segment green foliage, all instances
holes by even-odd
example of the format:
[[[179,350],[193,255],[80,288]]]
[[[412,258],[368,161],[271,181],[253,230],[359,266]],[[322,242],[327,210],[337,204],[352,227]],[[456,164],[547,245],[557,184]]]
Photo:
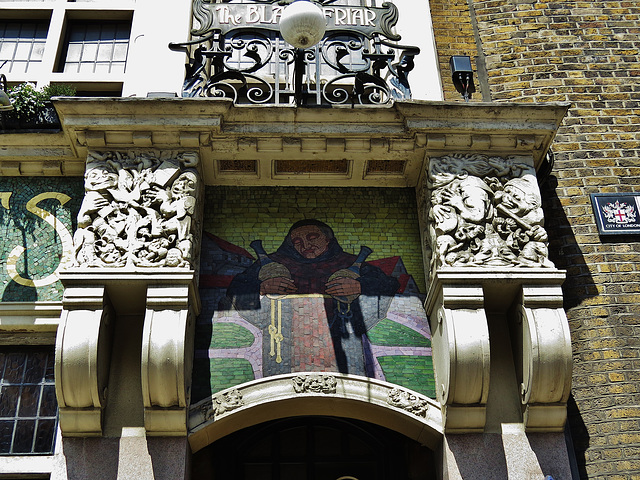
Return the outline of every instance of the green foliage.
[[[74,86],[63,84],[54,84],[52,85],[47,85],[42,89],[42,93],[47,100],[51,99],[52,97],[65,96],[76,96],[76,90]]]
[[[72,86],[66,85],[49,85],[40,90],[37,89],[34,84],[27,82],[15,86],[7,92],[13,106],[18,117],[25,118],[34,118],[50,99],[55,96],[73,96],[76,92]]]
[[[38,91],[32,83],[22,83],[8,90],[8,95],[15,110],[16,114],[20,117],[35,117],[40,109],[44,107],[45,101],[44,94],[40,91]]]

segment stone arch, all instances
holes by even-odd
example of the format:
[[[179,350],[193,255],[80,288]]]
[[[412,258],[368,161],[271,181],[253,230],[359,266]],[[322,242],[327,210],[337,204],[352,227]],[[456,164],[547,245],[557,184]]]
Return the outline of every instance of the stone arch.
[[[359,376],[331,373],[299,373],[275,376],[248,382],[223,391],[191,406],[189,414],[189,443],[194,453],[217,440],[238,430],[272,420],[290,417],[323,415],[361,420],[388,428],[404,435],[432,449],[439,445],[443,434],[441,409],[437,402],[408,389],[389,383]]]

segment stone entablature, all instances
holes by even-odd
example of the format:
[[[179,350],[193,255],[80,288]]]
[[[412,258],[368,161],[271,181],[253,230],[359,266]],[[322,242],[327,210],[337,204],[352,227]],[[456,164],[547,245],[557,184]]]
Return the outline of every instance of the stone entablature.
[[[58,103],[65,135],[72,141],[74,156],[86,155],[86,193],[79,217],[75,246],[75,266],[62,276],[66,291],[57,348],[61,404],[61,427],[64,435],[100,435],[105,404],[104,377],[90,358],[102,365],[111,347],[109,329],[120,322],[121,306],[133,298],[143,323],[140,380],[148,435],[186,435],[193,320],[198,311],[195,278],[200,234],[197,207],[202,184],[285,185],[418,186],[423,244],[434,253],[425,269],[431,282],[426,305],[432,326],[435,369],[440,409],[427,408],[427,417],[442,416],[434,431],[457,432],[483,431],[489,415],[494,361],[496,314],[512,336],[516,358],[509,361],[516,381],[512,389],[522,410],[517,420],[533,431],[560,431],[564,424],[570,380],[571,354],[559,287],[564,277],[548,260],[535,172],[542,162],[567,105],[541,106],[399,102],[388,108],[306,110],[287,107],[233,108],[228,102],[119,99],[115,100],[65,100]],[[279,176],[274,163],[283,158],[296,162],[348,158],[347,174],[314,174]],[[0,166],[19,173],[45,159],[36,149],[9,138],[8,156],[3,156]],[[387,389],[381,397],[388,409],[396,402],[404,413],[425,407],[420,398]],[[255,160],[255,172],[223,175],[220,161]],[[219,415],[220,420],[249,408],[251,395],[264,396],[257,383],[249,389],[237,387],[245,404]],[[402,169],[368,176],[368,161],[404,161]],[[61,172],[78,172],[66,146],[60,150]],[[346,383],[349,400],[357,397],[358,384]],[[511,292],[495,306],[496,287]],[[80,318],[93,318],[91,331],[83,329]],[[268,402],[289,401],[290,382],[285,397],[273,396]],[[80,375],[84,380],[78,384],[65,380]],[[56,148],[51,148],[47,161],[55,159]],[[106,250],[120,250],[114,257]],[[65,358],[80,359],[66,364]]]
[[[536,169],[540,166],[567,109],[568,104],[510,104],[404,101],[385,107],[335,107],[328,109],[301,109],[293,107],[239,107],[226,100],[200,99],[85,98],[81,99],[61,99],[54,102],[60,116],[63,133],[46,135],[4,135],[5,146],[0,162],[0,172],[4,175],[83,175],[88,151],[171,150],[195,151],[200,156],[202,177],[206,185],[280,185],[381,186],[416,186],[420,181],[426,156],[475,153],[504,156],[515,155],[531,156]],[[284,159],[298,161],[335,160],[346,157],[350,166],[342,173],[286,174],[278,171],[275,161]],[[380,172],[367,167],[370,161],[402,161],[401,168]],[[236,161],[254,162],[248,170],[225,169],[223,164]]]

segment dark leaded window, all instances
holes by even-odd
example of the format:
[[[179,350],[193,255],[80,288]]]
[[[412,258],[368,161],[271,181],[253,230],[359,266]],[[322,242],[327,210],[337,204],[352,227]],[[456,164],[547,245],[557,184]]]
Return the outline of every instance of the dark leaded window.
[[[0,348],[0,454],[52,454],[57,424],[57,406],[54,382],[54,355],[52,349],[11,348],[4,347]]]

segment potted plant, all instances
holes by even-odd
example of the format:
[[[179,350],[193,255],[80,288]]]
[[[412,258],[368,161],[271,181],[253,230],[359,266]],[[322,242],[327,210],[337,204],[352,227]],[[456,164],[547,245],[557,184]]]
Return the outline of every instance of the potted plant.
[[[40,90],[36,88],[34,84],[25,82],[10,88],[7,93],[13,107],[12,111],[1,113],[0,118],[0,130],[27,130],[60,129],[60,123],[56,112],[50,99],[56,96],[74,96],[76,92],[74,88],[68,85],[49,85]]]

